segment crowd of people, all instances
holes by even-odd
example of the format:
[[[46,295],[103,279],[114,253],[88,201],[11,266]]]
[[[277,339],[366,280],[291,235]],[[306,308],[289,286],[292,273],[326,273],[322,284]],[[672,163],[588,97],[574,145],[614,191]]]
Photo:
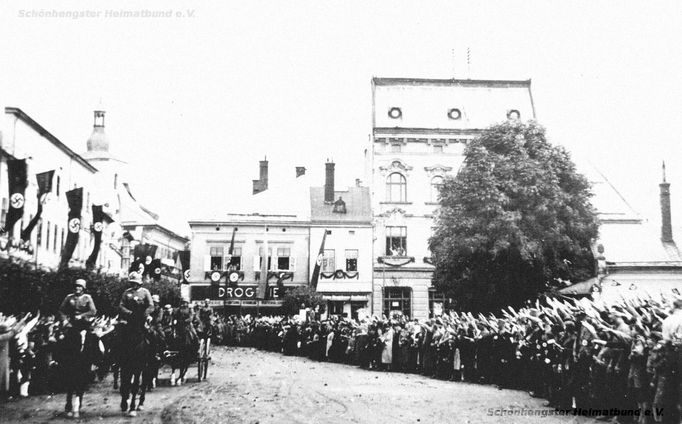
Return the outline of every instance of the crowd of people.
[[[408,319],[404,316],[374,317],[358,320],[333,316],[321,320],[319,316],[287,317],[224,316],[214,313],[207,302],[200,306],[191,307],[185,302],[177,308],[165,305],[134,281],[121,299],[121,315],[116,318],[95,317],[96,307],[85,291],[85,281],[75,283],[74,293],[64,300],[58,316],[34,317],[0,317],[0,393],[12,392],[24,396],[35,393],[59,390],[55,385],[60,379],[51,378],[54,346],[66,327],[86,328],[101,339],[122,321],[136,322],[160,333],[167,333],[177,324],[187,325],[200,336],[210,335],[214,344],[246,346],[323,361],[343,363],[377,371],[415,373],[439,379],[490,384],[503,388],[528,390],[531,395],[547,399],[549,405],[558,409],[584,411],[590,415],[632,417],[642,423],[682,417],[682,299],[676,294],[634,296],[611,303],[586,299],[548,298],[519,309],[509,308],[496,314],[451,313],[425,320]],[[108,371],[102,361],[101,371]]]
[[[254,347],[290,355],[304,356],[314,360],[344,363],[370,370],[415,373],[439,379],[493,384],[500,388],[527,390],[531,395],[547,399],[547,405],[583,415],[613,417],[632,422],[676,420],[680,413],[682,357],[682,300],[672,295],[654,297],[646,295],[608,304],[599,301],[549,298],[517,310],[509,308],[496,315],[488,314],[452,313],[422,321],[399,316],[355,320],[332,318],[324,320],[301,320],[290,317],[231,317],[218,319],[219,337],[227,344]]]

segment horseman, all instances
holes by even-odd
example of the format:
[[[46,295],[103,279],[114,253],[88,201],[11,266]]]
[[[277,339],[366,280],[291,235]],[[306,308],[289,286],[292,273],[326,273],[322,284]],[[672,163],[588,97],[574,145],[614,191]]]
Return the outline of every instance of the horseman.
[[[60,306],[59,313],[62,323],[65,328],[71,328],[79,330],[89,329],[90,319],[96,316],[97,312],[94,302],[89,294],[85,294],[86,284],[86,280],[82,279],[76,279],[74,286],[74,292],[66,296]]]
[[[76,279],[74,286],[74,292],[66,296],[59,308],[59,313],[62,324],[66,330],[63,341],[62,355],[61,359],[67,392],[65,411],[68,417],[79,418],[83,395],[89,379],[90,366],[94,359],[96,341],[94,336],[90,333],[90,319],[96,315],[97,311],[91,296],[85,293],[86,283],[85,279]]]
[[[198,329],[200,334],[200,337],[204,338],[212,336],[212,320],[214,312],[210,305],[210,299],[205,299],[203,306],[199,310],[199,325]]]
[[[137,416],[137,410],[141,409],[143,401],[144,387],[141,386],[144,369],[149,360],[149,334],[145,326],[149,315],[154,310],[154,304],[151,294],[147,289],[142,287],[142,279],[139,273],[131,272],[128,279],[129,287],[122,295],[119,306],[121,320],[119,328],[119,334],[121,377],[121,409],[124,413],[128,411],[128,416]],[[139,406],[136,407],[136,396],[140,387],[142,388]],[[133,394],[129,405],[128,396]]]

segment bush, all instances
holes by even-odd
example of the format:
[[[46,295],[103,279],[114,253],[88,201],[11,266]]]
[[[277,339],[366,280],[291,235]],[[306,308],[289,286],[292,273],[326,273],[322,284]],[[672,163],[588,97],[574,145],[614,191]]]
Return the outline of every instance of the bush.
[[[114,275],[99,274],[81,269],[67,269],[59,271],[51,271],[40,269],[29,263],[17,263],[5,259],[0,261],[0,312],[7,314],[17,314],[39,311],[43,314],[55,314],[65,296],[73,291],[73,282],[78,278],[83,278],[88,282],[86,292],[92,296],[99,314],[114,315],[118,314],[118,305],[122,294],[128,285],[126,280]],[[148,288],[152,294],[159,294],[162,304],[168,303],[178,305],[181,297],[179,283],[169,280],[162,280],[158,282],[145,283],[144,287]]]
[[[314,309],[318,305],[320,314],[325,311],[326,302],[320,294],[308,286],[298,286],[286,292],[283,302],[282,311],[285,315],[291,315],[298,314],[301,307]]]

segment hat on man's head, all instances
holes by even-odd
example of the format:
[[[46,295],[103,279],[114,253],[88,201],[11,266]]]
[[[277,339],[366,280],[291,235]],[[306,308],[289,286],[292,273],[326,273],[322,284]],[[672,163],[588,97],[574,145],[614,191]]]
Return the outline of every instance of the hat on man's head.
[[[172,309],[172,306],[170,304],[166,304],[165,306],[164,304],[164,309]]]
[[[134,282],[140,284],[142,284],[142,279],[139,273],[135,272],[131,272],[129,275],[128,280],[130,282]]]
[[[152,298],[153,302],[157,302],[156,303],[160,302],[160,298],[158,294],[154,294],[153,296],[152,294]]]
[[[82,279],[78,278],[80,279],[76,279],[74,283],[76,286],[80,286],[84,288],[86,288],[86,280]]]

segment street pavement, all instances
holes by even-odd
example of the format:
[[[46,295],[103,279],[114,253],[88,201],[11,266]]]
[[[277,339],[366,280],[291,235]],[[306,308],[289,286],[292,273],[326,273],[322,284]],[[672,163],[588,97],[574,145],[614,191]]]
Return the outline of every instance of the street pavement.
[[[68,422],[101,423],[226,423],[271,424],[360,423],[544,423],[593,423],[597,421],[583,417],[562,416],[543,406],[544,400],[532,398],[525,392],[499,389],[492,386],[442,381],[409,374],[368,371],[346,365],[320,362],[247,348],[215,347],[207,381],[196,382],[196,367],[190,368],[188,382],[180,387],[170,387],[168,383],[169,369],[163,368],[161,376],[161,385],[146,396],[145,409],[135,418],[124,417],[118,409],[120,398],[112,386],[111,376],[101,383],[93,384],[85,397],[80,420],[68,419],[63,412],[65,394],[35,396],[25,399],[12,399],[0,405],[0,423],[64,423]]]

